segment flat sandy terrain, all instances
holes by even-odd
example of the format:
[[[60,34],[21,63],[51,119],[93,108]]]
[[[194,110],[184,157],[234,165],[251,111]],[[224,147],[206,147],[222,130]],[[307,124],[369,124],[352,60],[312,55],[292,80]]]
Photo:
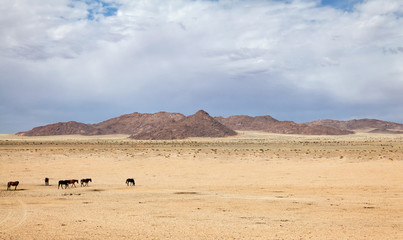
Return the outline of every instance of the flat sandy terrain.
[[[222,139],[197,139],[174,141],[144,141],[130,140],[125,136],[83,137],[79,136],[39,137],[24,137],[0,134],[0,239],[237,239],[403,239],[403,135],[358,134],[350,136],[310,136],[280,135],[249,132],[242,132],[239,136]],[[57,182],[62,179],[76,179],[93,178],[88,187],[58,189]],[[7,181],[20,181],[17,190],[6,191]],[[135,178],[136,186],[128,187],[125,183],[126,178]],[[50,187],[44,184],[44,177],[50,178]]]

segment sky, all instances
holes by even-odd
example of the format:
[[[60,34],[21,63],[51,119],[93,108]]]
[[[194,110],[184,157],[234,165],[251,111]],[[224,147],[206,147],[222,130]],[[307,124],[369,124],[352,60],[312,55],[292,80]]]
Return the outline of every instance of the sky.
[[[302,122],[324,119],[346,120],[364,118],[372,118],[403,123],[403,1],[396,0],[200,0],[2,0],[0,4],[0,133],[13,133],[56,122],[76,121],[86,123],[96,123],[131,112],[152,113],[161,111],[179,112],[189,116],[202,108],[213,116],[249,115],[254,116],[269,115],[279,120]]]

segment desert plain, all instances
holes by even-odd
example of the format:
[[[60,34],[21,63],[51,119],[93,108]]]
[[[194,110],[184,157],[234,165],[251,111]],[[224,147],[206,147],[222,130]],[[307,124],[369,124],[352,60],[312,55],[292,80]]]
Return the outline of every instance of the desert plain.
[[[0,239],[193,239],[399,239],[403,239],[403,136],[398,134],[389,135],[360,133],[343,136],[318,136],[284,135],[256,132],[240,132],[237,136],[225,138],[195,138],[183,140],[130,140],[127,135],[27,137],[12,135],[0,135]],[[88,187],[72,186],[66,189],[58,189],[58,180],[92,178]],[[20,181],[18,188],[6,191],[8,181]],[[126,186],[125,178],[135,178],[136,186]],[[50,178],[50,186],[45,186],[44,177]]]

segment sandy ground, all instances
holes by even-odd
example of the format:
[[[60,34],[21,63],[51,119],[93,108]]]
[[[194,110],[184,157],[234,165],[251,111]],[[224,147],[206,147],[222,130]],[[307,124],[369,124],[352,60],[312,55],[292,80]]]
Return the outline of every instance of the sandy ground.
[[[304,136],[268,134],[253,132],[242,132],[240,136],[223,139],[196,139],[176,141],[142,141],[130,140],[125,136],[84,137],[80,136],[34,137],[23,137],[11,135],[0,135],[0,192],[0,239],[215,239],[403,239],[403,136],[396,135],[358,134],[351,136]],[[58,189],[57,182],[61,179],[76,179],[93,178],[88,187]],[[6,182],[20,180],[17,190],[6,191]],[[136,179],[136,187],[126,187],[125,180],[130,177]],[[50,178],[50,187],[44,184],[44,177]]]

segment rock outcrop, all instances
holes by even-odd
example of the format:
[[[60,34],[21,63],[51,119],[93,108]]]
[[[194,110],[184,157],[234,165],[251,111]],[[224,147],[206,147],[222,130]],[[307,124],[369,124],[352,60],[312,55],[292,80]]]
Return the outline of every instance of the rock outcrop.
[[[202,110],[201,110],[193,115],[184,118],[177,121],[173,121],[165,124],[157,128],[137,134],[130,136],[130,138],[135,139],[153,140],[154,139],[164,140],[177,139],[183,139],[191,137],[222,137],[233,136],[237,134],[235,131],[225,126],[210,116],[209,114]]]

